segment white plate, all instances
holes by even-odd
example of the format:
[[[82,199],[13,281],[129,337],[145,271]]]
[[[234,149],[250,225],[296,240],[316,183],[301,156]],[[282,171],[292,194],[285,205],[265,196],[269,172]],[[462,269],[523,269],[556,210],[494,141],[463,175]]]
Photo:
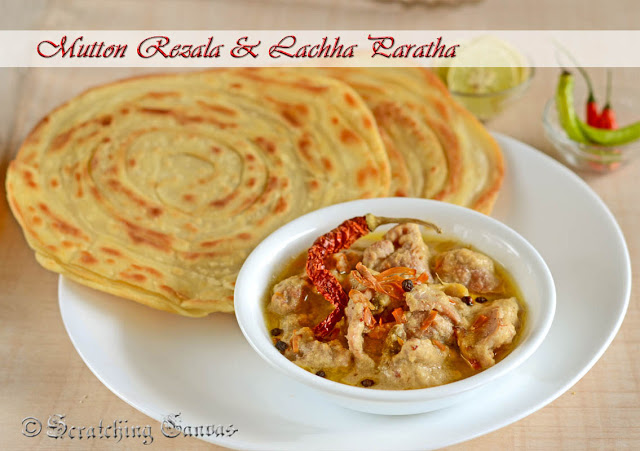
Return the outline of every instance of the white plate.
[[[71,340],[88,367],[114,394],[159,422],[168,414],[181,413],[182,426],[232,425],[239,430],[233,436],[210,436],[203,439],[228,447],[250,449],[426,449],[450,445],[493,431],[531,414],[560,396],[588,371],[607,348],[619,328],[627,308],[631,285],[630,261],[624,238],[612,214],[594,192],[575,174],[538,151],[511,138],[496,135],[507,159],[507,176],[493,215],[517,231],[536,247],[551,269],[557,288],[557,314],[547,338],[533,356],[513,372],[482,388],[466,404],[424,414],[396,417],[365,414],[338,407],[314,393],[310,389],[281,375],[269,366],[246,343],[232,315],[216,314],[204,319],[191,319],[153,310],[73,283],[61,277],[59,295],[61,314]],[[159,423],[151,428],[159,435]]]

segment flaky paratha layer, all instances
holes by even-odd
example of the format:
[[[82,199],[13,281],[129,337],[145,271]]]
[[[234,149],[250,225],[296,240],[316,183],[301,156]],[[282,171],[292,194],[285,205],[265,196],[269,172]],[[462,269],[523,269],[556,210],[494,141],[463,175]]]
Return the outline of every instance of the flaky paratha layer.
[[[470,207],[486,214],[490,213],[501,185],[504,173],[503,159],[498,145],[476,118],[453,99],[438,77],[428,70],[415,67],[399,68],[326,68],[310,70],[329,75],[347,83],[359,93],[374,113],[390,160],[392,175],[391,195],[432,198]]]
[[[503,179],[503,159],[497,144],[476,119],[454,101],[437,77],[422,68],[330,68],[322,69],[240,69],[135,78],[92,89],[52,112],[31,132],[7,172],[8,201],[41,265],[86,285],[163,310],[190,316],[202,316],[215,311],[232,312],[235,277],[249,252],[271,231],[304,213],[335,203],[366,197],[399,196],[434,198],[490,213]]]
[[[7,188],[10,205],[39,261],[47,268],[65,274],[82,283],[157,308],[197,317],[216,311],[232,311],[234,282],[241,264],[256,244],[277,227],[307,212],[331,204],[359,198],[385,196],[389,191],[391,170],[373,115],[351,87],[334,79],[289,70],[271,69],[254,70],[238,69],[131,79],[90,90],[49,114],[31,133],[8,170]]]

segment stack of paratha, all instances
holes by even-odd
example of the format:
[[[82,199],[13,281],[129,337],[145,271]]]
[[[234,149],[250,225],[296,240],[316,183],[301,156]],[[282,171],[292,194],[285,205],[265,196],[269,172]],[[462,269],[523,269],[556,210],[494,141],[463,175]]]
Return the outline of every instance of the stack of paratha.
[[[237,69],[137,78],[95,88],[68,102],[43,119],[29,135],[9,169],[6,181],[9,203],[41,265],[87,285],[160,309],[191,316],[233,310],[233,292],[236,275],[248,253],[270,232],[302,214],[324,206],[357,198],[401,195],[434,198],[467,206],[489,213],[503,178],[503,161],[496,143],[471,115],[454,102],[438,79],[426,70],[416,68],[372,69]]]

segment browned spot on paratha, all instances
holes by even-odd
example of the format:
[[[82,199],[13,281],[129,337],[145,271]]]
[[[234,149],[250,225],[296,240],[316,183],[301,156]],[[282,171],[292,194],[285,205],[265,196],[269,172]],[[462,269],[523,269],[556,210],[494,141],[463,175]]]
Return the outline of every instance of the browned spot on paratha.
[[[309,136],[307,134],[303,134],[303,135],[298,141],[298,148],[304,159],[308,161],[313,161],[313,157],[311,154],[311,149],[312,143]]]
[[[261,136],[256,138],[256,142],[260,148],[269,154],[274,154],[276,150],[276,146],[274,142],[268,139]]]
[[[357,105],[356,99],[354,97],[351,93],[345,93],[344,98],[348,105],[352,107]]]
[[[81,253],[80,261],[85,264],[94,264],[98,262],[98,259],[97,259],[90,253],[86,251],[81,251],[80,255]]]
[[[217,113],[221,113],[226,115],[233,116],[237,115],[236,111],[230,108],[220,105],[210,104],[200,100],[196,103],[207,110],[212,111]]]
[[[120,275],[123,279],[130,280],[137,282],[142,282],[146,281],[147,277],[143,274],[135,273],[121,272]]]
[[[165,234],[139,226],[125,220],[126,221],[122,221],[126,227],[129,238],[136,244],[143,244],[148,245],[164,252],[169,252],[171,247],[171,237]]]
[[[273,210],[274,214],[278,214],[283,212],[287,210],[288,205],[286,201],[283,197],[280,197],[276,203],[276,204]]]
[[[145,272],[157,278],[162,278],[162,273],[151,267],[133,264],[130,266],[134,269]]]
[[[164,91],[166,92],[150,92],[148,93],[143,97],[148,98],[156,99],[175,98],[180,97],[180,93],[176,92],[168,92]]]
[[[45,204],[41,203],[39,205],[40,210],[51,220],[51,227],[61,232],[61,233],[81,238],[88,239],[84,233],[78,228],[73,226],[67,222],[63,220],[53,213],[50,210]]]
[[[50,147],[51,151],[56,151],[64,147],[68,143],[72,136],[74,131],[72,128],[55,136],[52,142]]]
[[[217,207],[221,208],[226,206],[238,196],[238,191],[234,191],[229,194],[223,198],[212,201],[209,205],[213,207]]]
[[[159,207],[153,207],[148,210],[148,212],[149,216],[155,218],[163,214],[163,209]]]
[[[122,256],[122,253],[119,251],[118,250],[106,247],[101,247],[101,250],[106,253],[110,255],[117,256]]]
[[[340,139],[342,143],[347,144],[351,144],[356,143],[359,141],[359,137],[352,131],[349,129],[343,129],[340,134]]]
[[[190,260],[194,260],[204,258],[211,258],[216,257],[220,255],[218,252],[182,252],[181,254],[185,259]]]

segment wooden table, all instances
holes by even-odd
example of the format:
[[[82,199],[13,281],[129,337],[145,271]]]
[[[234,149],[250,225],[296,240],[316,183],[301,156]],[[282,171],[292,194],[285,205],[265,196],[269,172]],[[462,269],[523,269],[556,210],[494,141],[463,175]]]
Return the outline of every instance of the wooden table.
[[[56,69],[1,69],[0,74],[0,185],[0,400],[0,449],[68,449],[104,448],[104,442],[55,441],[43,435],[28,439],[21,434],[23,418],[31,416],[46,420],[53,413],[63,413],[76,424],[95,424],[100,420],[126,419],[130,424],[151,425],[156,432],[159,425],[115,396],[90,372],[75,351],[62,325],[57,302],[57,275],[42,269],[35,261],[5,201],[4,176],[7,165],[31,127],[50,109],[87,87],[142,71],[138,70]],[[603,1],[561,2],[550,0],[522,3],[491,0],[455,8],[406,8],[360,0],[342,8],[337,1],[279,1],[270,3],[253,1],[208,2],[192,0],[181,2],[180,14],[176,14],[169,1],[155,1],[152,8],[144,2],[85,2],[78,1],[16,2],[2,10],[1,28],[87,29],[96,28],[208,28],[285,28],[372,28],[434,28],[534,28],[635,28],[639,9],[636,0],[619,1],[615,8]],[[528,449],[607,448],[640,448],[640,327],[640,296],[636,287],[632,293],[629,311],[620,331],[606,354],[580,382],[544,409],[512,425],[452,449],[524,448]],[[580,174],[603,199],[618,220],[627,239],[634,267],[633,280],[635,288],[640,282],[640,233],[640,158],[616,173],[606,175]],[[532,86],[523,99],[506,114],[489,124],[490,128],[512,136],[551,154],[553,150],[543,137],[540,119],[543,105],[553,89],[558,70],[538,70]],[[155,432],[153,448],[216,449],[194,439],[168,439]],[[615,70],[616,80],[634,83],[640,78],[639,70]],[[112,447],[137,447],[140,443],[122,442]]]

